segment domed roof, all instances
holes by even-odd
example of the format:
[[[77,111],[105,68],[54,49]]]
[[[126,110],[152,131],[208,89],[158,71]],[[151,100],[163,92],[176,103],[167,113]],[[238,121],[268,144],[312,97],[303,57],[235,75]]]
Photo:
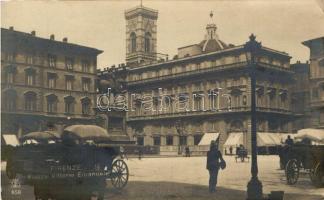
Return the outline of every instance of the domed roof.
[[[218,51],[220,50],[227,49],[229,46],[227,44],[220,40],[214,39],[207,39],[209,40],[204,40],[199,43],[199,44],[201,47],[203,52],[207,53],[208,52]]]

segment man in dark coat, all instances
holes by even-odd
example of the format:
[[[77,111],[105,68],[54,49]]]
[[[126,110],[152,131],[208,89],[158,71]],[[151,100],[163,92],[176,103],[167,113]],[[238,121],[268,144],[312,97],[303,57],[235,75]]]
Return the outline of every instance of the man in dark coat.
[[[216,145],[215,141],[212,141],[210,146],[210,150],[207,153],[207,164],[206,168],[208,169],[210,177],[209,178],[209,192],[213,193],[214,192],[216,191],[217,179],[218,173],[220,166],[220,161],[223,161],[222,155],[218,148],[217,143]]]
[[[289,134],[286,140],[285,139],[285,144],[290,146],[293,145],[294,142],[292,138],[291,140],[291,136]]]

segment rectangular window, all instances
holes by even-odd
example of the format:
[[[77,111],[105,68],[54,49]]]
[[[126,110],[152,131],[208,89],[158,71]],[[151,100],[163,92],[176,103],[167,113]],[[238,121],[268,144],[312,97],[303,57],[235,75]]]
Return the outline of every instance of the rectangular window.
[[[27,78],[26,76],[27,82],[26,80],[27,84],[27,85],[31,86],[34,85],[34,75],[32,74],[27,74]]]
[[[54,55],[48,55],[48,63],[49,67],[56,67],[56,56]]]
[[[187,145],[187,136],[180,136],[179,139],[179,144],[182,145]]]
[[[56,74],[52,73],[48,73],[48,88],[55,88],[56,86]]]
[[[166,136],[166,145],[170,146],[173,145],[173,136]]]
[[[88,73],[90,72],[90,69],[89,62],[85,60],[83,61],[82,62],[82,71]]]
[[[65,61],[67,71],[68,70],[73,70],[73,59],[71,58],[66,58]]]
[[[34,56],[32,55],[28,55],[26,58],[26,63],[29,64],[33,64],[34,62]]]
[[[90,90],[90,79],[88,78],[83,78],[82,81],[82,87],[83,91],[87,91],[86,92]]]
[[[7,83],[10,84],[14,83],[14,73],[10,72],[8,72],[7,75]]]
[[[55,88],[55,78],[49,78],[48,83],[49,88]]]
[[[161,137],[159,136],[154,136],[153,139],[153,144],[157,146],[160,146],[161,144]]]
[[[138,136],[137,139],[137,145],[144,146],[144,137],[140,136]]]
[[[66,90],[73,90],[73,79],[69,77],[67,78],[66,79]]]

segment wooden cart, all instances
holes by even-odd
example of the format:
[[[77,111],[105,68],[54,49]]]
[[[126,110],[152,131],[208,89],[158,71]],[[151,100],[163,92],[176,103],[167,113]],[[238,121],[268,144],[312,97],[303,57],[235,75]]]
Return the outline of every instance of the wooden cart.
[[[119,190],[123,188],[127,185],[129,174],[129,170],[125,161],[119,155],[120,146],[131,145],[135,143],[128,141],[114,141],[108,140],[100,134],[96,134],[92,139],[91,134],[87,134],[87,137],[75,137],[79,135],[70,132],[66,132],[61,136],[61,140],[57,140],[56,143],[50,143],[26,144],[16,147],[7,162],[7,167],[6,171],[9,178],[19,177],[27,184],[34,186],[34,191],[36,199],[47,199],[51,198],[58,199],[89,199],[95,195],[100,199],[104,199],[104,191],[106,187],[106,180],[110,179],[113,187]]]

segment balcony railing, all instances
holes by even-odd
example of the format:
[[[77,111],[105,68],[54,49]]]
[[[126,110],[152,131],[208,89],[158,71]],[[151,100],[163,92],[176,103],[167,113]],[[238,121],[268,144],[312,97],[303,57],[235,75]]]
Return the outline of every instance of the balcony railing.
[[[214,71],[221,71],[236,68],[247,66],[245,65],[248,63],[244,62],[238,62],[240,63],[235,63],[224,65],[218,66],[214,66],[207,68],[199,69],[191,71],[182,72],[178,73],[174,73],[166,75],[155,77],[143,79],[138,80],[128,81],[128,85],[133,85],[147,83],[155,81],[161,81],[170,79],[174,79],[186,76],[195,75],[197,75],[207,73]]]
[[[191,111],[175,112],[147,114],[137,115],[128,115],[127,120],[128,121],[149,120],[161,119],[172,118],[186,117],[199,116],[203,116],[223,114],[227,114],[241,112],[249,112],[251,107],[247,106],[243,106],[241,107],[233,107],[230,109],[209,110],[205,111]],[[289,115],[293,112],[287,109],[261,107],[257,107],[257,111],[262,112],[268,113],[285,114]]]
[[[236,62],[238,63],[234,63],[223,65],[214,66],[206,68],[199,68],[195,70],[183,72],[169,74],[156,77],[147,78],[143,78],[139,80],[132,80],[127,82],[129,86],[138,84],[142,84],[156,81],[160,81],[172,79],[180,78],[185,76],[198,75],[206,73],[221,71],[227,70],[229,69],[245,67],[247,64],[247,62]],[[293,71],[287,68],[267,63],[259,62],[258,65],[264,67],[282,71],[290,73],[293,73]]]

